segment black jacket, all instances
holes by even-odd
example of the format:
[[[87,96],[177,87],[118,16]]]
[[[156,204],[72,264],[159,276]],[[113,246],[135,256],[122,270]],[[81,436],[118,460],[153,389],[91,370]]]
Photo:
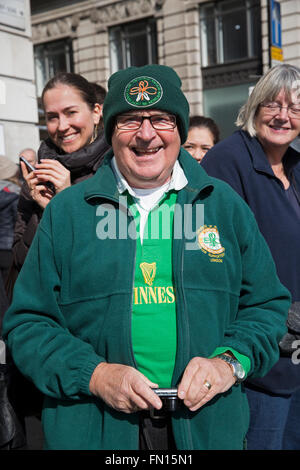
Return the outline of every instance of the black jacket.
[[[262,147],[257,138],[252,138],[246,131],[236,131],[233,135],[214,146],[205,156],[201,164],[208,174],[229,183],[246,202],[254,212],[258,225],[268,244],[274,259],[279,277],[282,283],[292,293],[292,302],[300,300],[300,245],[299,241],[300,227],[299,211],[296,211],[287,198],[282,181],[275,176]],[[300,387],[300,378],[299,367],[293,364],[290,357],[283,357],[264,378],[255,381],[256,385],[275,393],[290,393]],[[283,159],[283,164],[296,198],[300,205],[300,154],[294,149],[289,147]]]
[[[42,142],[38,152],[38,161],[44,158],[57,160],[66,168],[71,172],[71,184],[76,184],[94,175],[101,164],[105,154],[111,147],[107,144],[103,135],[99,135],[94,142],[75,152],[67,154],[62,153],[53,143],[49,138]],[[13,260],[9,276],[8,282],[6,287],[9,299],[11,300],[13,286],[17,276],[23,265],[28,251],[43,213],[41,208],[30,196],[27,185],[28,184],[24,184],[21,191],[18,207],[17,219],[15,229],[13,247]]]

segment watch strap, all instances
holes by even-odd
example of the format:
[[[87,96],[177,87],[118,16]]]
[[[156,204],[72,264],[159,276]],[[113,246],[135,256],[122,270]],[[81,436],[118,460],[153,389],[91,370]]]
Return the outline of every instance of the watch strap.
[[[244,372],[243,378],[239,377],[236,372],[235,366],[237,365],[243,370],[244,370],[242,364],[236,359],[235,358],[225,354],[221,354],[216,356],[214,356],[219,358],[228,364],[231,368],[233,375],[236,379],[235,385],[239,384],[240,383],[244,380],[246,376],[245,371]]]

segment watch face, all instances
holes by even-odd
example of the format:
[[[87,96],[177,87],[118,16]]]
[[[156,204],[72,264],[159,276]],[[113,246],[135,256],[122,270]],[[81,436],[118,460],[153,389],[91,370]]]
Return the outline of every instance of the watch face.
[[[245,376],[245,372],[243,368],[239,362],[235,362],[234,365],[235,373],[236,377],[240,380],[244,378]]]

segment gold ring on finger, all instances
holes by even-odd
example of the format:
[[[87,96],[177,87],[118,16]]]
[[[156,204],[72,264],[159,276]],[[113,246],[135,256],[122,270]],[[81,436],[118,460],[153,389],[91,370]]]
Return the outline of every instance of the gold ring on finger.
[[[204,385],[209,391],[211,389],[212,385],[209,381],[206,380],[204,383]]]

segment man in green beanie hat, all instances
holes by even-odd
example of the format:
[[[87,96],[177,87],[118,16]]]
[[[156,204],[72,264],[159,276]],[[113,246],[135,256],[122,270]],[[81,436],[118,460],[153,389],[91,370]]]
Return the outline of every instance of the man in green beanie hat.
[[[104,104],[103,112],[105,132],[107,142],[111,144],[111,137],[113,130],[115,117],[120,114],[134,110],[153,109],[165,111],[176,116],[178,128],[182,144],[186,141],[189,122],[189,105],[186,98],[181,90],[181,80],[175,71],[171,67],[160,65],[147,65],[143,67],[130,67],[125,70],[119,71],[113,74],[108,81],[108,87],[109,91]]]
[[[286,330],[285,322],[290,301],[289,293],[279,282],[271,255],[249,208],[229,186],[209,176],[181,146],[186,140],[189,112],[188,103],[181,89],[181,80],[173,69],[160,65],[149,65],[139,68],[133,67],[117,72],[109,79],[103,114],[106,139],[113,146],[95,176],[58,194],[46,208],[35,239],[16,285],[13,303],[5,316],[4,333],[16,364],[45,395],[43,422],[47,449],[116,449],[121,450],[242,449],[249,422],[249,410],[241,382],[248,376],[263,376],[278,359],[278,343]]]

